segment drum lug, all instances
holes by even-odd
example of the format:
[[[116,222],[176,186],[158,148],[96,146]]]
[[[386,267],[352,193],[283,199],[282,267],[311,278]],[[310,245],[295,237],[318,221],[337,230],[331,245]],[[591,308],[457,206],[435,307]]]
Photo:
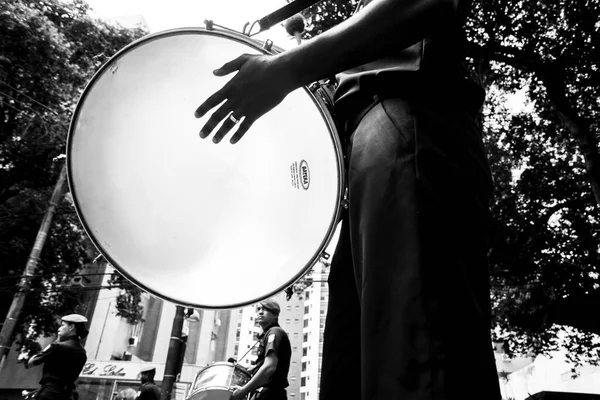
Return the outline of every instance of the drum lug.
[[[273,45],[273,44],[272,40],[268,39],[267,39],[263,45],[263,49],[269,52],[270,52]]]
[[[322,252],[320,258],[319,257],[319,262],[323,264],[323,265],[327,267],[331,265],[330,261],[329,263],[330,253],[329,255],[326,251]]]
[[[204,22],[206,29],[210,31],[214,30],[214,24],[212,20],[205,20]]]
[[[343,197],[341,201],[341,205],[344,209],[348,209],[349,205],[349,201],[348,196],[349,198],[348,188],[346,187],[344,191],[344,193]]]

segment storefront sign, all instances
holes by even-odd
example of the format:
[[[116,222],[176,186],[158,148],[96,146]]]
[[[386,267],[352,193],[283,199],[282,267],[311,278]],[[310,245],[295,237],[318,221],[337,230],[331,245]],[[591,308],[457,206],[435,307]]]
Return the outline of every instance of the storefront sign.
[[[79,377],[92,377],[110,379],[139,380],[140,378],[140,369],[149,365],[145,363],[134,363],[122,361],[93,361],[85,364],[85,365]],[[155,379],[161,379],[163,365],[157,366]]]

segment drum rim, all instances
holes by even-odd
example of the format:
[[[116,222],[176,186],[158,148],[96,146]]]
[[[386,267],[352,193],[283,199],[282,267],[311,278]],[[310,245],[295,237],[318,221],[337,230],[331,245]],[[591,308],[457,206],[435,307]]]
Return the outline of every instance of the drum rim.
[[[69,125],[66,144],[67,183],[78,218],[88,237],[98,252],[121,274],[132,283],[141,289],[162,299],[178,305],[209,310],[234,309],[254,304],[279,293],[292,285],[313,268],[323,256],[334,235],[342,213],[342,203],[346,186],[344,170],[344,161],[341,143],[333,117],[324,110],[329,107],[324,100],[308,87],[301,87],[317,107],[326,125],[330,138],[335,149],[338,180],[335,209],[326,234],[307,264],[300,268],[298,272],[283,285],[262,296],[239,303],[222,305],[207,305],[183,301],[158,290],[144,285],[133,278],[126,268],[115,261],[100,243],[99,238],[92,234],[92,230],[85,218],[78,199],[73,176],[72,148],[75,134],[75,129],[83,104],[96,83],[100,78],[115,62],[132,50],[148,42],[154,41],[165,37],[189,34],[205,34],[221,37],[225,37],[249,46],[267,55],[278,53],[283,50],[275,46],[270,47],[273,51],[268,50],[261,46],[261,42],[236,31],[227,29],[208,29],[200,27],[184,27],[156,32],[142,37],[130,43],[117,52],[104,64],[96,71],[85,87],[78,100]]]

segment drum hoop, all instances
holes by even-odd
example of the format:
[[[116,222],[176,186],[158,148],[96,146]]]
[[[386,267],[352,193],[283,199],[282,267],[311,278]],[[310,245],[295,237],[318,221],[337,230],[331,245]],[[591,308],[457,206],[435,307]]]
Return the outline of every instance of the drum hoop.
[[[282,286],[260,297],[232,305],[222,306],[209,306],[183,302],[173,298],[158,290],[145,286],[140,283],[128,273],[126,268],[115,261],[100,243],[100,238],[96,238],[84,217],[76,194],[71,157],[76,124],[81,111],[82,105],[98,80],[116,61],[134,49],[148,42],[171,36],[176,36],[189,33],[194,34],[206,34],[219,37],[225,37],[249,46],[267,55],[273,55],[284,50],[274,46],[270,47],[275,51],[270,51],[260,46],[261,42],[236,31],[230,30],[207,29],[199,27],[188,27],[167,30],[150,34],[138,39],[127,45],[116,53],[96,71],[84,89],[78,101],[69,125],[66,148],[67,181],[77,215],[84,230],[92,243],[103,257],[126,278],[141,289],[153,295],[172,303],[184,306],[213,310],[243,307],[253,304],[277,294],[281,292],[293,284],[308,272],[321,258],[334,235],[336,226],[340,220],[345,187],[344,162],[341,144],[333,116],[325,112],[328,107],[325,101],[306,85],[302,87],[317,107],[325,123],[335,150],[336,155],[338,184],[336,197],[337,201],[327,233],[309,261],[290,279]]]

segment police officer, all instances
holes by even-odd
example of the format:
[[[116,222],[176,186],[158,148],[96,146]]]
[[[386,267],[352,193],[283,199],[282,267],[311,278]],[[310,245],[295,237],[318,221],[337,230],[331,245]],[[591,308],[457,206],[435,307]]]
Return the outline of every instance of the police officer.
[[[44,364],[40,382],[41,387],[36,394],[38,400],[66,400],[74,397],[75,383],[85,364],[87,359],[86,351],[80,342],[80,338],[85,338],[89,332],[84,325],[88,321],[84,316],[77,314],[72,314],[62,317],[58,332],[58,340],[48,346],[41,352],[28,359],[27,367]]]
[[[285,389],[288,385],[287,377],[289,369],[291,356],[291,346],[287,333],[278,325],[278,317],[280,313],[280,307],[278,303],[269,299],[260,303],[257,309],[256,321],[261,327],[263,332],[258,338],[259,342],[257,362],[251,380],[244,386],[235,390],[232,395],[230,400],[240,400],[250,393],[257,390],[252,400],[287,400],[287,395]]]
[[[136,400],[160,400],[161,395],[161,391],[155,383],[154,378],[156,371],[157,370],[153,367],[150,366],[142,368],[140,372],[141,376],[141,385],[139,389],[139,394]]]

